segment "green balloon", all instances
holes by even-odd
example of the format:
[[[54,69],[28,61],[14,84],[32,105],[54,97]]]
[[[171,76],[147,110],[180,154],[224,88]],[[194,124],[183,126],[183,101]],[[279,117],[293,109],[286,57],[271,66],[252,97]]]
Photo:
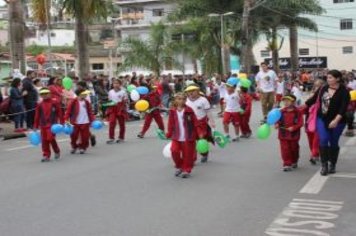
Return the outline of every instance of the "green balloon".
[[[251,81],[247,79],[241,79],[240,82],[241,87],[248,88],[251,86]]]
[[[201,139],[197,142],[196,149],[199,154],[204,154],[208,152],[209,152],[210,148],[208,141],[204,139]]]
[[[228,138],[224,135],[221,133],[217,131],[214,131],[213,134],[214,139],[217,144],[220,148],[225,148],[227,144],[231,143],[230,142]]]
[[[67,90],[70,90],[72,88],[73,84],[73,82],[71,78],[69,77],[65,77],[62,82],[63,87]]]
[[[265,140],[268,139],[271,133],[271,128],[268,124],[264,124],[260,126],[257,131],[257,138],[261,140]]]
[[[135,85],[128,85],[127,90],[130,94],[134,89],[135,91],[136,87]]]

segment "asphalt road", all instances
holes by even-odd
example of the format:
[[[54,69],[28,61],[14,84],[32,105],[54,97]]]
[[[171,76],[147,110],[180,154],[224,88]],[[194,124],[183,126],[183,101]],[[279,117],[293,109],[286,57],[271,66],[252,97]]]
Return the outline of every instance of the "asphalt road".
[[[163,158],[162,150],[166,143],[157,139],[152,128],[143,141],[135,137],[140,127],[140,123],[128,123],[127,141],[123,144],[105,145],[107,133],[106,129],[96,133],[98,140],[97,147],[89,149],[86,155],[69,155],[70,147],[66,136],[58,137],[62,151],[62,160],[46,163],[40,163],[41,153],[39,148],[29,146],[26,139],[0,142],[0,235],[12,236],[103,235],[136,236],[243,236],[278,235],[323,235],[352,236],[356,235],[356,202],[355,139],[343,139],[342,159],[339,166],[339,176],[323,178],[316,174],[319,167],[309,165],[305,137],[301,141],[301,160],[299,169],[290,173],[282,173],[278,144],[275,131],[268,141],[260,141],[254,138],[229,145],[226,149],[213,148],[210,162],[196,166],[190,179],[175,178],[173,166],[170,160]],[[256,131],[260,117],[260,106],[256,102],[252,122],[253,129]]]

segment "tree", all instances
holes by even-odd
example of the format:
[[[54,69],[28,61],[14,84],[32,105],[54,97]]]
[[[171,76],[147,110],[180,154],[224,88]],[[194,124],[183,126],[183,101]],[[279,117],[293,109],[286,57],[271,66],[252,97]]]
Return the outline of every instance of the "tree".
[[[90,70],[89,59],[89,54],[88,45],[89,39],[88,24],[93,20],[105,19],[108,15],[110,11],[111,7],[111,2],[104,0],[64,0],[63,5],[66,12],[74,17],[76,21],[75,25],[76,35],[76,43],[78,63],[77,64],[77,69],[79,73],[79,78],[83,78],[88,74]]]
[[[25,48],[25,41],[24,43],[25,35],[25,26],[24,19],[23,2],[20,0],[7,0],[5,1],[8,5],[9,17],[9,34],[10,50],[12,66],[12,69],[20,69],[21,73],[26,74]]]
[[[196,33],[200,35],[201,29],[207,27],[208,27],[205,33],[209,37],[197,37],[201,40],[200,45],[209,45],[212,51],[211,56],[215,54],[216,49],[224,51],[225,58],[223,58],[228,68],[230,66],[230,55],[233,54],[241,56],[240,43],[240,32],[239,19],[238,15],[242,14],[242,0],[197,0],[193,1],[189,0],[179,0],[177,9],[169,20],[176,22],[180,22],[184,21],[187,25],[191,21],[196,23],[200,21],[202,23],[198,26],[202,28],[196,28]],[[224,18],[224,35],[221,35],[220,17],[216,17],[212,18],[207,16],[212,13],[219,14],[229,13],[227,12],[234,12],[235,14]],[[220,54],[219,57],[214,59],[218,61],[222,61]],[[213,47],[210,42],[216,42]],[[214,72],[218,71],[217,66]],[[209,62],[211,58],[206,58]],[[228,72],[229,68],[224,69]],[[222,36],[224,40],[220,40]],[[204,55],[208,55],[207,51]],[[201,41],[205,39],[205,42]],[[199,58],[200,61],[203,58]],[[206,63],[202,61],[204,65]]]
[[[122,52],[124,60],[120,70],[125,70],[130,69],[133,67],[138,67],[143,69],[147,69],[154,72],[158,76],[160,75],[164,65],[172,63],[177,64],[172,57],[173,53],[172,49],[169,44],[168,36],[169,37],[166,26],[163,23],[151,24],[149,39],[144,41],[140,39],[131,37],[124,39],[120,46],[122,48]]]
[[[285,27],[289,29],[289,33],[291,61],[293,71],[297,71],[299,68],[298,60],[299,56],[298,51],[298,28],[302,28],[314,31],[318,30],[316,23],[312,20],[308,18],[300,15],[305,14],[320,14],[324,11],[317,0],[296,0],[292,1],[278,0],[272,0],[268,1],[255,11],[254,12],[254,16],[259,18],[261,22],[261,29],[268,32],[271,31],[275,33],[272,38],[276,38],[277,32],[278,27]],[[273,61],[279,61],[274,57],[278,57],[278,51],[272,51],[272,57]],[[274,66],[276,70],[279,70],[278,64],[277,66]]]

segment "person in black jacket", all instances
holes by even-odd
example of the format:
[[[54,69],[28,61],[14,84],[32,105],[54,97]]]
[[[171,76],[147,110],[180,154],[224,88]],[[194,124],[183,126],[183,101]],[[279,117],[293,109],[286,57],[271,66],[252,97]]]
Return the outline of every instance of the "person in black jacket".
[[[33,80],[36,76],[34,71],[28,71],[27,74],[26,78],[22,80],[23,87],[22,92],[26,92],[26,96],[24,96],[24,103],[26,110],[26,119],[27,129],[33,129],[34,119],[35,113],[35,109],[37,105],[38,97],[38,93],[35,87],[34,88]]]
[[[306,101],[306,105],[309,107],[318,102],[320,105],[318,111],[317,128],[317,132],[319,136],[320,151],[321,165],[322,163],[321,175],[334,174],[336,165],[338,159],[340,147],[339,146],[339,140],[346,125],[346,113],[350,98],[349,92],[343,83],[341,71],[332,70],[327,73],[327,85],[319,89],[310,99]]]

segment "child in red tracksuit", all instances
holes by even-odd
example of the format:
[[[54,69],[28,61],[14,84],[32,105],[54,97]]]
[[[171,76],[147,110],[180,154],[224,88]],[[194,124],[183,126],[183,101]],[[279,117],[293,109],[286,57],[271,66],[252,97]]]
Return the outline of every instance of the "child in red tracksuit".
[[[253,99],[249,93],[247,88],[241,87],[240,89],[241,93],[241,97],[240,102],[242,111],[240,117],[240,124],[241,134],[242,132],[241,138],[250,138],[252,133],[251,129],[249,124],[251,115],[252,107],[252,99]]]
[[[145,118],[144,125],[141,132],[136,136],[139,138],[144,138],[145,134],[148,130],[149,129],[153,119],[154,119],[157,125],[160,130],[164,131],[164,125],[162,117],[160,111],[161,101],[161,97],[158,92],[157,90],[157,86],[152,86],[151,89],[150,93],[145,96],[143,96],[143,99],[147,100],[149,104],[150,108],[146,113]]]
[[[171,148],[172,156],[176,169],[175,176],[185,178],[189,177],[194,165],[195,160],[197,155],[196,150],[196,141],[198,138],[197,119],[193,109],[185,105],[186,103],[186,96],[182,93],[177,93],[175,97],[173,108],[171,109],[169,113],[167,138],[172,138],[172,144]]]
[[[298,167],[299,153],[299,149],[300,131],[303,125],[303,118],[302,113],[295,105],[296,101],[296,97],[293,95],[288,95],[283,98],[283,102],[285,107],[281,110],[282,116],[280,120],[276,125],[279,131],[278,137],[280,141],[280,146],[283,163],[283,171],[289,171]]]
[[[85,99],[90,93],[90,91],[82,89],[76,91],[77,98],[71,101],[70,102],[67,108],[65,116],[65,121],[69,121],[74,126],[74,130],[71,136],[71,145],[72,147],[71,154],[75,154],[78,148],[80,153],[80,154],[84,154],[89,146],[90,134],[90,124],[96,119],[92,111],[91,104]],[[79,135],[80,137],[80,143],[78,144]]]
[[[42,102],[37,105],[35,114],[34,127],[36,129],[40,129],[41,133],[42,146],[43,158],[40,162],[49,162],[51,154],[51,145],[55,154],[54,158],[57,160],[60,158],[60,150],[56,141],[55,136],[51,131],[51,125],[59,123],[63,124],[64,122],[63,117],[62,110],[59,103],[51,99],[50,90],[46,88],[42,88],[39,92],[42,98]]]
[[[115,130],[117,122],[119,123],[120,129],[119,137],[116,142],[117,143],[123,142],[125,138],[125,132],[126,130],[125,123],[128,116],[127,111],[127,95],[126,91],[122,88],[122,84],[121,80],[114,80],[113,85],[113,89],[109,91],[108,97],[110,101],[112,101],[116,103],[116,105],[107,109],[107,116],[109,120],[109,139],[106,144],[113,144],[115,141]]]

